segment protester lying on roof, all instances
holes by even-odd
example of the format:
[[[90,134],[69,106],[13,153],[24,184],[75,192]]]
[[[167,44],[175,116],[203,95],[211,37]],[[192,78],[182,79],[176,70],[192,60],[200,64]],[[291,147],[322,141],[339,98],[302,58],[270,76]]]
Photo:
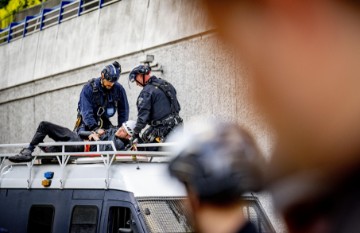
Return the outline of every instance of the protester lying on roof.
[[[129,120],[122,124],[122,126],[118,128],[111,128],[106,130],[102,129],[99,129],[95,131],[82,131],[79,135],[67,128],[46,121],[42,121],[39,125],[34,135],[32,140],[27,148],[23,148],[20,153],[16,155],[9,158],[10,161],[15,163],[24,162],[30,162],[33,158],[32,153],[38,144],[43,142],[44,138],[47,136],[57,142],[65,142],[74,141],[72,142],[82,141],[86,139],[94,141],[113,141],[115,146],[116,150],[124,150],[128,146],[130,142],[129,140],[133,134],[136,121]],[[70,152],[85,152],[84,145],[72,145],[65,147],[65,151]],[[61,146],[51,146],[49,147],[40,147],[43,151],[48,152],[61,152],[62,150]],[[99,145],[99,151],[108,151],[113,150],[110,144],[104,145]],[[96,145],[92,145],[89,149],[91,151],[96,151]]]

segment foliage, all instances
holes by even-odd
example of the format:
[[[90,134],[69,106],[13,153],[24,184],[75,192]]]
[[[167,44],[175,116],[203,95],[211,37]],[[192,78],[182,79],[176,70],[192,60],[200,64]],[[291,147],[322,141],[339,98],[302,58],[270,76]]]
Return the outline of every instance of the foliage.
[[[9,0],[0,0],[0,9],[4,7],[8,4]]]
[[[2,7],[0,10],[0,27],[1,29],[5,28],[13,21],[14,15],[17,12],[24,9],[29,8],[36,5],[41,4],[41,0],[4,0],[0,0],[0,5],[1,7],[1,3],[5,3],[7,1],[7,5]]]

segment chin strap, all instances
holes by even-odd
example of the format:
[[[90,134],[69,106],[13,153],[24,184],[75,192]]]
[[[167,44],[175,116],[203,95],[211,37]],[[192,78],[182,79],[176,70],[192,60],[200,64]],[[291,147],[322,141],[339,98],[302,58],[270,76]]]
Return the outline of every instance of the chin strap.
[[[145,74],[143,74],[143,84],[138,81],[135,79],[136,83],[143,87],[146,85],[145,80]]]

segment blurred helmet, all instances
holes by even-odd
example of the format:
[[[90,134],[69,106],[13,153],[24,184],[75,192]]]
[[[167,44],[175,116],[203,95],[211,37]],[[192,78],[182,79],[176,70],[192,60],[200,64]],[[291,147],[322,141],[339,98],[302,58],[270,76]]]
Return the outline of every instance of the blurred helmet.
[[[127,121],[122,124],[122,125],[127,133],[131,136],[133,135],[135,126],[136,126],[136,121],[130,120]]]
[[[170,174],[176,177],[198,196],[199,200],[215,203],[230,203],[240,198],[244,193],[254,191],[260,191],[263,183],[263,173],[264,159],[260,153],[253,139],[248,132],[240,127],[236,124],[216,121],[204,122],[194,123],[194,127],[190,127],[191,131],[179,140],[181,145],[176,148],[176,157],[170,162],[169,167]],[[176,142],[177,135],[172,135],[171,140]]]
[[[115,60],[112,64],[105,66],[106,67],[102,70],[102,74],[104,74],[104,78],[109,81],[111,82],[115,82],[119,79],[121,71],[121,67],[119,63],[116,61]]]
[[[136,76],[139,74],[148,74],[151,70],[151,68],[149,66],[145,65],[139,65],[133,69],[130,73],[129,76],[129,80],[130,82],[134,82],[136,80]]]

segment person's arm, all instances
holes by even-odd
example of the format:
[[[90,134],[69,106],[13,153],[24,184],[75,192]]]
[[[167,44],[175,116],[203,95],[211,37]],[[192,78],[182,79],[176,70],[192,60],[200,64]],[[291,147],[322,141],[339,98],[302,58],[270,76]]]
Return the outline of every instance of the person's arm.
[[[79,135],[81,139],[89,139],[89,137],[92,133],[92,131],[79,131],[78,134]]]
[[[119,96],[117,108],[118,114],[118,126],[120,127],[123,123],[127,121],[129,117],[129,105],[127,97],[127,95],[124,88],[120,85],[119,86]]]
[[[89,140],[92,141],[99,141],[100,139],[99,133],[98,135],[96,132],[91,132],[91,133],[88,137]]]
[[[171,83],[171,85],[174,90],[176,100],[177,104],[177,106],[175,106],[179,109],[175,109],[179,112],[181,111],[181,106],[178,100],[177,95],[177,91],[173,85]]]
[[[84,139],[88,138],[91,134],[96,133],[100,136],[102,136],[105,132],[105,130],[100,128],[100,129],[95,130],[97,131],[79,131],[78,134],[80,137]]]
[[[174,97],[176,102],[174,102],[172,103],[176,105],[174,106],[176,111],[179,112],[180,112],[181,108],[180,104],[177,97],[177,91],[175,87],[170,83],[168,81],[169,86],[170,85],[173,92]]]
[[[93,95],[91,86],[90,85],[86,85],[82,90],[80,96],[80,100],[79,107],[81,115],[82,115],[83,121],[88,128],[92,130],[97,128],[98,126],[96,119],[95,121],[95,116],[93,111],[93,107],[92,96]]]
[[[105,130],[103,129],[98,129],[95,131],[82,131],[78,134],[81,136],[82,135],[87,135],[85,134],[89,135],[87,136],[90,141],[93,140],[93,141],[97,141],[102,140],[101,137],[101,136],[105,134]]]
[[[134,134],[136,135],[140,134],[141,131],[146,125],[149,121],[150,120],[151,106],[152,108],[151,99],[151,94],[147,92],[141,92],[139,96],[137,101],[138,115],[136,125],[134,129]]]

